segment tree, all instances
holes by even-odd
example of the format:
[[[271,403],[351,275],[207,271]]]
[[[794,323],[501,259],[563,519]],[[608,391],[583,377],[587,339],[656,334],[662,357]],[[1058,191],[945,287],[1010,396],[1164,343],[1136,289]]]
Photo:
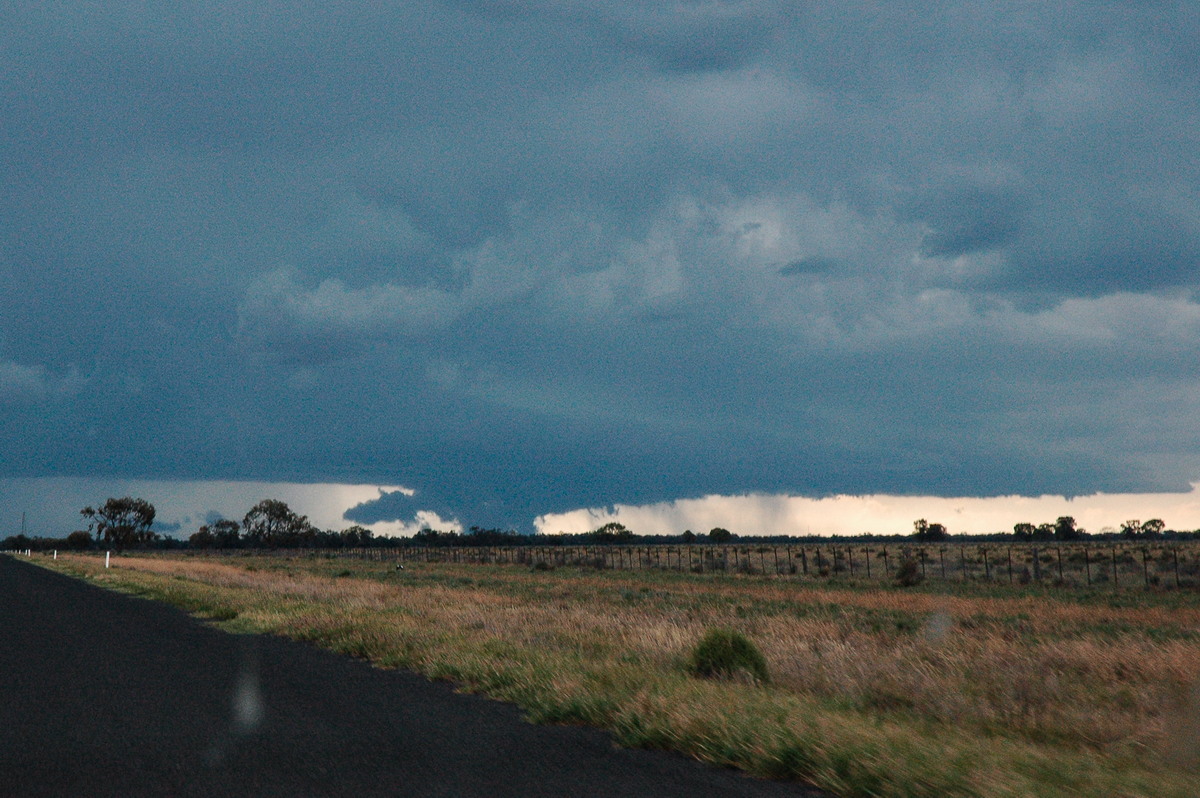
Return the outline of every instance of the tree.
[[[1074,518],[1069,516],[1064,516],[1056,519],[1054,526],[1053,536],[1056,540],[1063,541],[1072,541],[1081,539],[1083,535],[1083,530],[1078,529]]]
[[[238,546],[240,526],[238,522],[226,519],[219,519],[209,524],[204,525],[189,538],[189,543],[195,548],[232,548]]]
[[[353,548],[366,547],[370,546],[374,535],[372,531],[359,525],[354,525],[340,532],[339,536],[343,546],[347,548]]]
[[[696,538],[696,534],[689,529],[683,532],[681,536],[681,541],[686,544],[691,544],[695,542]]]
[[[313,537],[314,531],[306,516],[301,516],[292,511],[288,505],[282,501],[268,499],[259,502],[247,513],[242,522],[245,540],[250,546],[283,547],[298,546],[308,538]]]
[[[727,543],[732,539],[733,535],[729,530],[719,527],[717,527],[710,530],[708,536],[711,542],[717,544],[722,544]]]
[[[1014,538],[1018,541],[1029,541],[1033,539],[1034,533],[1036,528],[1032,523],[1022,522],[1014,525],[1013,532]]]
[[[1141,529],[1143,538],[1157,538],[1161,537],[1166,526],[1164,521],[1156,518],[1145,521],[1142,525]]]
[[[239,542],[239,525],[236,521],[221,518],[211,523],[207,526],[214,539],[215,548],[235,548]]]
[[[194,548],[203,549],[212,548],[215,544],[215,540],[214,536],[207,525],[200,527],[198,531],[190,536],[188,540],[190,545]]]
[[[91,535],[87,531],[78,530],[70,533],[66,538],[67,547],[74,550],[84,550],[90,548],[92,541]]]
[[[1122,526],[1120,531],[1122,536],[1128,538],[1140,538],[1142,535],[1142,525],[1140,520],[1127,520]]]
[[[126,496],[119,499],[110,497],[98,510],[89,506],[80,511],[82,516],[88,520],[90,529],[94,531],[97,541],[103,542],[118,549],[143,544],[154,540],[158,537],[151,529],[156,513],[154,506],[145,500]]]
[[[633,532],[620,523],[615,521],[607,523],[589,534],[596,542],[623,543],[630,541],[633,537]]]
[[[945,526],[939,523],[930,523],[925,519],[918,519],[914,524],[914,536],[921,541],[940,541],[945,539],[948,535]]]
[[[24,534],[17,534],[19,535],[7,537],[3,542],[2,548],[6,550],[23,550],[31,548],[32,540]]]

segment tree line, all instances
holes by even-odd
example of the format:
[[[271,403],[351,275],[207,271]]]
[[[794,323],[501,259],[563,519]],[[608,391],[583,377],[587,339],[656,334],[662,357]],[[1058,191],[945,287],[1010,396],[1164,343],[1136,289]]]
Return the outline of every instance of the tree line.
[[[1161,519],[1126,521],[1118,531],[1093,534],[1079,527],[1073,517],[1063,515],[1051,523],[1015,523],[1012,532],[986,535],[951,535],[944,524],[917,519],[910,535],[879,535],[867,533],[851,536],[740,535],[718,526],[703,534],[687,530],[678,535],[639,535],[618,522],[609,522],[587,533],[525,535],[511,529],[471,527],[464,532],[423,529],[408,538],[376,537],[372,531],[358,524],[342,530],[321,530],[280,500],[264,499],[251,508],[240,521],[220,518],[204,524],[185,541],[160,535],[152,529],[157,510],[145,499],[127,496],[120,498],[111,497],[97,507],[86,506],[79,512],[89,527],[60,538],[30,538],[24,535],[11,536],[0,543],[0,548],[9,550],[32,549],[86,550],[93,547],[174,549],[295,548],[319,549],[422,546],[434,547],[475,546],[563,546],[630,544],[696,544],[828,542],[942,542],[958,540],[976,542],[1069,542],[1091,540],[1200,539],[1200,531],[1169,530]]]

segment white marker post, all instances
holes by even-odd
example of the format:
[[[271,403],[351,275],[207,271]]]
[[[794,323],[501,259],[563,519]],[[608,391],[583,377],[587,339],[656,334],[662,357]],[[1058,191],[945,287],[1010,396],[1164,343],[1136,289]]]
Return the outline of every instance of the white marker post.
[[[53,553],[53,559],[56,560],[57,558],[57,550],[54,550]]]
[[[105,565],[106,569],[109,568],[109,564],[110,556],[111,552],[107,551],[106,550],[106,554]]]

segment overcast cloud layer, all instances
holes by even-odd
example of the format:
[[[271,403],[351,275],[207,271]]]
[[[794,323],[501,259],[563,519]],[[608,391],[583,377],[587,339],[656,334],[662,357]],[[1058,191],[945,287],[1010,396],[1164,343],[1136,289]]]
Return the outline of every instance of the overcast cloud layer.
[[[592,506],[644,504],[714,494],[1026,495],[1185,491],[1200,475],[1200,5],[1181,2],[568,2],[262,3],[258,2],[54,3],[10,0],[0,12],[0,477],[84,476],[411,485],[357,515],[410,521],[420,509],[470,524],[531,526],[535,516]]]

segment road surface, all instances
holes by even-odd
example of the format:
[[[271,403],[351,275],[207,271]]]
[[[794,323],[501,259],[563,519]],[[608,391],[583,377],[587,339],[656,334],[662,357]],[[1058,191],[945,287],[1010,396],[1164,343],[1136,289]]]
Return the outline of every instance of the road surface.
[[[825,795],[799,785],[758,780],[669,753],[617,749],[607,734],[591,728],[532,726],[510,705],[464,694],[410,673],[389,671],[280,637],[225,634],[168,605],[111,592],[6,556],[0,556],[0,794],[11,796],[407,796],[426,798],[577,796],[715,798]]]

